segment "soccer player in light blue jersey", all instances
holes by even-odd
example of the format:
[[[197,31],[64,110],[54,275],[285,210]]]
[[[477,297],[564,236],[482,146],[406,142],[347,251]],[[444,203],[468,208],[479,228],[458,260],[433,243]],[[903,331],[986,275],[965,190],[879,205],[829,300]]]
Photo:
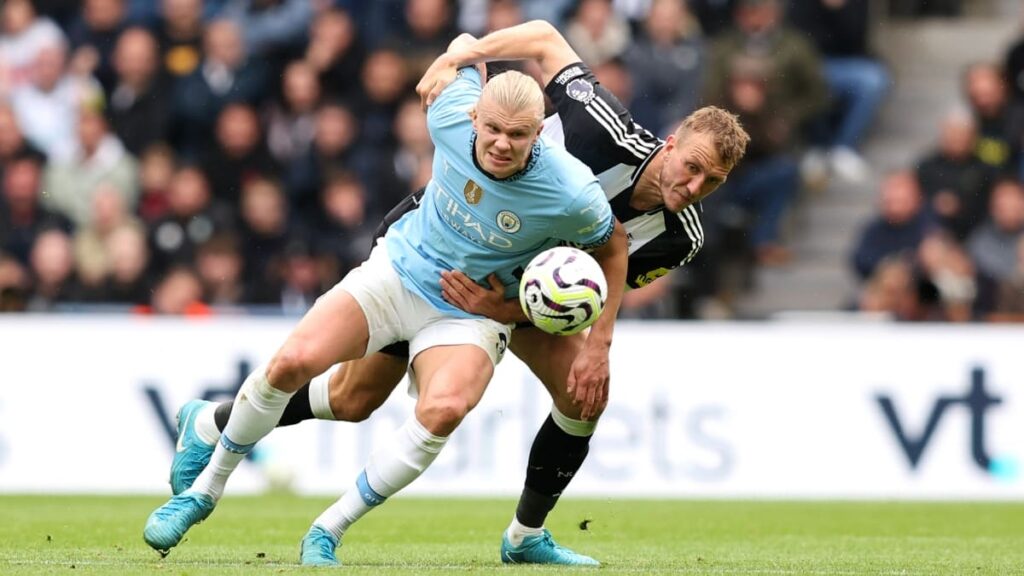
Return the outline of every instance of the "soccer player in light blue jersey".
[[[301,562],[310,565],[334,565],[342,534],[358,519],[418,477],[436,457],[465,415],[477,404],[509,342],[511,325],[465,312],[442,299],[440,275],[457,269],[482,285],[495,269],[507,295],[517,289],[516,271],[542,250],[564,240],[589,248],[602,267],[610,286],[606,310],[593,327],[578,360],[569,368],[573,379],[586,389],[606,388],[608,377],[607,351],[625,280],[627,246],[625,232],[613,216],[596,178],[580,161],[540,138],[544,96],[533,79],[513,71],[497,76],[485,86],[476,68],[463,68],[428,110],[428,126],[436,148],[432,175],[422,207],[399,220],[363,264],[317,300],[269,363],[256,369],[244,382],[210,461],[191,486],[151,513],[143,533],[148,545],[163,552],[177,545],[190,527],[209,516],[222,494],[228,477],[252,447],[276,425],[290,397],[301,386],[336,363],[366,356],[393,342],[409,340],[410,372],[419,393],[414,413],[385,446],[373,453],[352,488],[315,520],[302,542]]]

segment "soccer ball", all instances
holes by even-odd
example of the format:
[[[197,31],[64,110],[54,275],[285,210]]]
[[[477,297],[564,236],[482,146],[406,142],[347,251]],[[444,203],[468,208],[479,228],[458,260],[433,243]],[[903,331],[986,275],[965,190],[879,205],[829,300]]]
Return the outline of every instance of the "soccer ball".
[[[522,309],[533,325],[550,334],[561,335],[575,334],[592,325],[602,313],[607,295],[607,282],[602,270],[596,260],[582,250],[566,246],[560,246],[543,251],[534,258],[525,269],[520,283],[519,298]]]

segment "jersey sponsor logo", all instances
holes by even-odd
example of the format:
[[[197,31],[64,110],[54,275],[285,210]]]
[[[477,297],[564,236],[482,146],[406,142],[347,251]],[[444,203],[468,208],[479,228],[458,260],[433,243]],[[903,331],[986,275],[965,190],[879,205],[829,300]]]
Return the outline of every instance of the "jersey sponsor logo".
[[[633,283],[638,287],[645,286],[666,275],[670,270],[662,267],[643,274],[638,275]]]
[[[482,198],[484,191],[479,185],[472,180],[469,180],[464,188],[464,195],[467,202],[472,205],[478,204]]]
[[[578,66],[572,66],[564,71],[555,78],[555,82],[560,85],[565,85],[570,80],[584,74],[584,71]]]
[[[437,208],[445,222],[461,235],[474,243],[508,249],[514,247],[511,239],[505,237],[490,229],[485,229],[483,225],[475,219],[475,215],[460,204],[456,198],[449,195],[439,184],[437,188],[438,199]]]
[[[502,210],[497,214],[496,221],[498,226],[504,231],[508,233],[514,233],[520,230],[521,226],[521,222],[518,216],[513,212],[506,210]]]
[[[580,78],[572,81],[566,86],[566,92],[569,97],[584,104],[588,104],[594,97],[594,88],[591,83],[584,79]]]

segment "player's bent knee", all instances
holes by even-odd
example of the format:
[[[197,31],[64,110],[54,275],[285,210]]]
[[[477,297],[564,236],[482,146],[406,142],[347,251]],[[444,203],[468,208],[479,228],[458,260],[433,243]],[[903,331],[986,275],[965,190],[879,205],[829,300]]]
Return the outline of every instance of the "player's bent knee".
[[[473,407],[473,403],[457,395],[452,395],[428,400],[420,403],[416,410],[417,417],[423,426],[433,434],[441,436],[446,436],[453,432]]]
[[[269,380],[276,385],[281,384],[287,384],[287,387],[296,389],[303,384],[319,374],[306,346],[287,344],[272,358],[267,370]]]
[[[368,399],[357,399],[332,408],[335,418],[339,421],[355,423],[362,422],[369,418],[378,406],[378,404],[372,402]]]

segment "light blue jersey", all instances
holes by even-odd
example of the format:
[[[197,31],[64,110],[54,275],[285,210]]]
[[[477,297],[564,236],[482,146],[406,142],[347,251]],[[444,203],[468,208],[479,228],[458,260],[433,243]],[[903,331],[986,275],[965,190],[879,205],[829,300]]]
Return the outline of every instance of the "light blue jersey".
[[[504,285],[506,298],[516,297],[521,271],[538,252],[566,241],[588,248],[605,244],[612,235],[614,219],[604,193],[591,170],[560,147],[542,137],[535,144],[526,168],[505,180],[495,180],[479,168],[473,155],[475,133],[469,113],[480,97],[482,86],[479,74],[474,68],[464,68],[427,110],[428,128],[435,145],[432,180],[428,183],[420,208],[406,214],[388,230],[385,240],[392,263],[406,287],[447,315],[469,318],[477,317],[446,303],[441,296],[440,272],[458,269],[485,287],[487,275],[495,271]]]

